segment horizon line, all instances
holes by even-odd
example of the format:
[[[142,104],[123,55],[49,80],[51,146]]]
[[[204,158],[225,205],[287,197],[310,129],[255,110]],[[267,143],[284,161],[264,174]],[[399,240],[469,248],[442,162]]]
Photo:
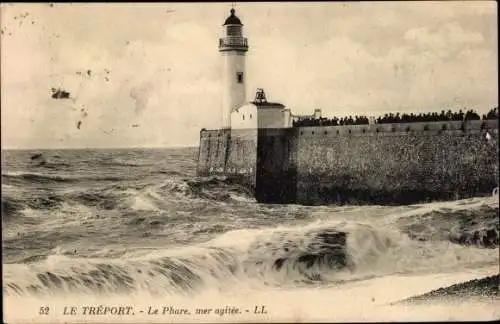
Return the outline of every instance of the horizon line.
[[[177,149],[198,148],[200,145],[189,145],[187,146],[143,146],[109,147],[51,147],[43,147],[29,148],[31,147],[23,148],[6,148],[2,147],[0,151],[17,151],[40,150],[109,150],[132,149]]]

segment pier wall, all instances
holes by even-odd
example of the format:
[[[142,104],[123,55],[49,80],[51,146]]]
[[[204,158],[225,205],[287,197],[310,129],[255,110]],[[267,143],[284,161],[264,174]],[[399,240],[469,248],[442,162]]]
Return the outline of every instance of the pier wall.
[[[485,121],[410,123],[340,126],[306,127],[293,128],[226,131],[204,131],[200,137],[200,158],[198,171],[200,175],[239,175],[246,184],[251,183],[258,201],[269,203],[296,203],[308,205],[338,203],[404,204],[436,200],[458,199],[476,196],[489,195],[498,184],[498,120]]]
[[[426,201],[455,199],[485,195],[490,195],[494,187],[498,186],[498,121],[471,121],[466,123],[458,122],[358,125],[353,126],[311,127],[297,129],[298,144],[297,149],[297,201],[304,204],[345,203],[373,203],[380,204],[401,203],[405,204]],[[486,131],[490,134],[490,141],[486,137]]]
[[[255,190],[255,180],[257,160],[257,129],[245,129],[241,130],[202,130],[200,133],[200,144],[199,149],[197,174],[200,176],[224,176],[241,184],[253,191]]]
[[[297,139],[293,128],[283,128],[279,129],[259,129],[258,134],[257,157],[256,189],[255,196],[258,201],[270,203],[294,203],[296,200],[296,195],[297,169],[296,165],[297,149]]]

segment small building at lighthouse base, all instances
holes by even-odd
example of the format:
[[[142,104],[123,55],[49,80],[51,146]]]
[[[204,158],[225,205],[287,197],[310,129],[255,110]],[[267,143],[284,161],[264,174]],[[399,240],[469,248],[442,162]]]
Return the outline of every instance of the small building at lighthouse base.
[[[292,126],[291,114],[290,109],[285,108],[285,106],[279,103],[275,103],[267,102],[263,103],[255,102],[248,102],[238,108],[233,110],[231,114],[231,129],[252,129],[275,128],[287,128]]]

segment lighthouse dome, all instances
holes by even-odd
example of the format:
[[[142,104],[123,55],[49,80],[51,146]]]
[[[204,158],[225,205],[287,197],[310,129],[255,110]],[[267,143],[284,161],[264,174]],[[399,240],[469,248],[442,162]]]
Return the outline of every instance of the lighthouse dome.
[[[235,10],[233,7],[230,12],[231,14],[226,20],[224,24],[224,26],[227,25],[240,25],[242,26],[241,20],[235,15]]]

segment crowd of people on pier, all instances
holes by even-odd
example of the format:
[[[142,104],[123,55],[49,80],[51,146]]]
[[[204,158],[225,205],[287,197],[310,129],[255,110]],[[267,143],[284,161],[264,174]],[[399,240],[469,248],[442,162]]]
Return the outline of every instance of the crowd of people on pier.
[[[350,115],[349,117],[339,118],[335,117],[331,119],[326,118],[322,117],[318,118],[307,118],[295,121],[293,121],[293,127],[316,126],[328,126],[351,125],[356,125],[369,124],[368,118],[364,116],[355,116],[353,119]]]
[[[499,114],[498,107],[496,107],[492,109],[485,115],[483,115],[483,120],[492,119],[497,119],[499,118]]]
[[[435,112],[431,113],[408,114],[392,113],[386,114],[377,118],[373,119],[372,123],[380,124],[397,123],[429,122],[446,121],[486,120],[493,119],[498,119],[498,107],[495,107],[481,117],[478,113],[472,110],[453,112],[449,109],[446,113],[443,109],[440,114]],[[365,125],[370,123],[368,118],[365,116],[348,116],[350,117],[337,118],[339,117],[327,118],[322,117],[318,118],[306,118],[293,121],[293,127],[321,126],[357,125]]]

